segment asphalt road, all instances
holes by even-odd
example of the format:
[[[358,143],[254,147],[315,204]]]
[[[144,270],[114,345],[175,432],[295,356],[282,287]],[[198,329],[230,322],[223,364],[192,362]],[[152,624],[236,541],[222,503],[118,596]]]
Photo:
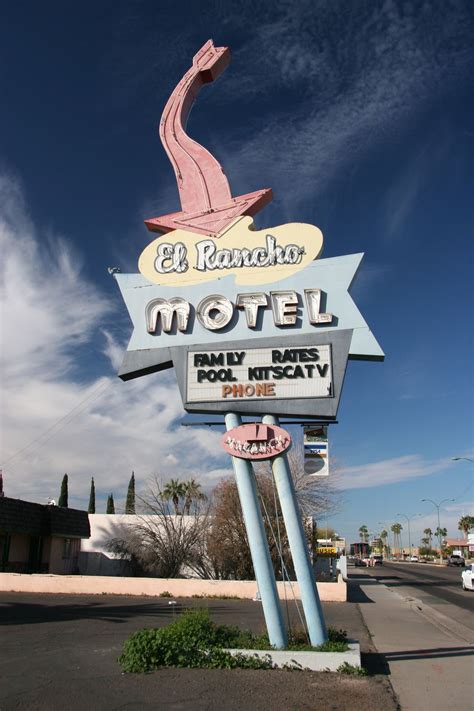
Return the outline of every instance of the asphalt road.
[[[134,631],[147,627],[158,627],[170,622],[183,607],[206,606],[215,622],[237,625],[259,632],[264,624],[261,604],[252,601],[230,600],[180,600],[176,606],[169,606],[167,599],[123,596],[52,595],[0,593],[0,711],[64,711],[82,711],[86,709],[101,711],[164,709],[171,711],[247,711],[289,711],[312,711],[316,708],[344,711],[349,708],[396,710],[398,706],[385,676],[354,677],[338,674],[307,672],[244,670],[161,669],[151,674],[123,674],[117,662],[125,640]],[[357,603],[323,603],[326,620],[329,625],[345,628],[350,636],[360,640],[369,659],[374,649]],[[298,615],[294,604],[289,604],[289,614],[296,626]]]
[[[410,593],[425,602],[472,629],[474,629],[474,615],[465,612],[474,613],[474,592],[468,591],[463,591],[461,584],[461,569],[456,567],[437,567],[425,564],[384,562],[383,566],[378,566],[374,568],[367,568],[366,571],[370,576],[375,577],[390,588],[399,588],[399,592],[405,592],[409,589]],[[357,573],[361,572],[364,568],[357,568]]]

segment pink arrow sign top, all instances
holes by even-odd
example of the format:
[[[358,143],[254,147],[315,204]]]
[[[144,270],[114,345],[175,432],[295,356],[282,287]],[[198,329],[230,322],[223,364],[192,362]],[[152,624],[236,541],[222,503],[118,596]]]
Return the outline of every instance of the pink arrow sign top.
[[[192,66],[181,79],[172,93],[163,112],[159,129],[160,138],[175,172],[182,210],[144,221],[149,230],[157,232],[168,232],[179,228],[215,237],[240,215],[254,215],[272,200],[272,190],[265,189],[233,198],[228,181],[221,165],[211,153],[187,135],[185,127],[192,106],[202,86],[215,80],[230,63],[230,50],[226,47],[214,47],[213,40],[208,40],[194,57]]]

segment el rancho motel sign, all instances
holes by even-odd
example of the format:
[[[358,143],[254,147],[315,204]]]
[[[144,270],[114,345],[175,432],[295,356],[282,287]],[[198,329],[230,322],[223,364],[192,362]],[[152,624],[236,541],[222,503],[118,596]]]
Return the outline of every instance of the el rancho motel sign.
[[[223,413],[228,431],[221,442],[232,458],[253,560],[271,643],[278,648],[284,646],[286,637],[256,492],[250,459],[271,458],[312,645],[325,640],[326,632],[290,474],[284,452],[290,445],[289,435],[277,425],[279,415],[309,417],[331,422],[336,416],[348,358],[380,360],[385,356],[348,292],[363,257],[362,253],[322,260],[323,235],[316,226],[297,222],[255,230],[252,217],[273,199],[269,188],[233,197],[225,173],[216,158],[187,135],[185,128],[191,107],[203,85],[216,79],[231,61],[228,47],[215,47],[210,39],[193,58],[193,63],[170,96],[160,122],[159,135],[175,172],[182,210],[146,220],[147,229],[161,234],[144,248],[138,263],[139,273],[115,275],[134,327],[119,373],[124,381],[174,366],[185,410],[189,412]],[[241,415],[263,415],[263,423],[241,426]]]

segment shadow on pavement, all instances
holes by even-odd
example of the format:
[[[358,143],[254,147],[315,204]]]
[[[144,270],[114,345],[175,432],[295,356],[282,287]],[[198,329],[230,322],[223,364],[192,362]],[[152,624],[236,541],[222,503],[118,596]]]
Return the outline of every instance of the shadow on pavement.
[[[135,605],[129,603],[122,605],[109,605],[98,602],[86,602],[79,604],[50,605],[30,602],[5,602],[0,609],[0,625],[28,625],[38,623],[62,622],[71,620],[92,619],[116,623],[123,623],[138,615],[152,618],[165,617],[171,621],[175,615],[192,605],[177,603],[171,607],[167,602]],[[234,612],[230,606],[212,605],[213,612]]]
[[[360,584],[367,585],[378,585],[377,581],[369,580],[365,579],[357,580],[353,579],[357,576],[352,576],[348,579],[347,590],[347,598],[348,602],[361,603],[361,604],[368,603],[372,603],[373,605],[373,600],[369,598],[365,592],[361,589]]]
[[[384,656],[387,661],[393,661],[402,660],[406,661],[420,659],[448,658],[451,657],[474,656],[474,648],[471,646],[464,646],[460,647],[455,647],[437,648],[413,650],[390,652],[385,653]]]

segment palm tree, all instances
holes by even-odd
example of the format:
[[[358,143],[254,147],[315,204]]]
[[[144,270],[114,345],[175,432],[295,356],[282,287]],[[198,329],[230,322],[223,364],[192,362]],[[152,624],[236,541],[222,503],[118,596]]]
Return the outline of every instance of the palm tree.
[[[423,531],[428,540],[428,545],[431,549],[431,545],[433,533],[431,528],[427,528]]]
[[[184,491],[184,514],[189,516],[191,508],[193,502],[202,501],[206,500],[207,497],[201,492],[201,485],[192,478],[191,479],[183,483]]]
[[[384,553],[385,552],[386,554],[387,547],[387,543],[388,533],[385,529],[381,531],[380,535],[380,539],[382,543],[382,548]]]
[[[180,513],[179,508],[179,504],[180,500],[185,496],[185,490],[184,483],[179,481],[178,479],[172,479],[168,482],[167,482],[163,490],[163,498],[168,501],[171,500],[173,505],[175,515],[178,515]]]
[[[394,523],[391,527],[391,530],[394,536],[394,551],[397,546],[399,550],[399,555],[401,552],[401,532],[403,528],[401,524],[397,522],[398,523]]]
[[[362,525],[359,529],[359,535],[361,542],[367,542],[369,537],[368,529],[366,525]]]
[[[431,542],[429,537],[428,536],[426,537],[421,538],[421,543],[422,543],[424,547],[431,548]]]
[[[467,539],[469,531],[474,528],[474,516],[464,515],[466,516],[462,516],[458,523],[458,529],[464,533],[464,537]]]
[[[447,536],[447,529],[445,528],[437,527],[435,534],[440,540],[441,543],[441,538],[443,538]]]

